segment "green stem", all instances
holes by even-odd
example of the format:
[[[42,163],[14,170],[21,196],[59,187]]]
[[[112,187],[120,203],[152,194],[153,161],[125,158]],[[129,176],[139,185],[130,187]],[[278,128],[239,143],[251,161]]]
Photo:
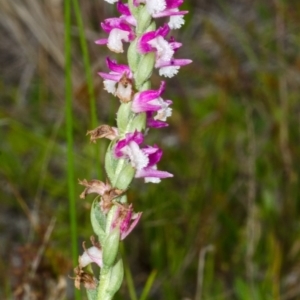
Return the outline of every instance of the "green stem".
[[[100,280],[98,289],[97,300],[111,300],[112,298],[112,296],[105,291],[107,290],[109,283],[109,279],[108,277],[109,273],[110,273],[108,268],[103,267],[101,270],[100,275]]]

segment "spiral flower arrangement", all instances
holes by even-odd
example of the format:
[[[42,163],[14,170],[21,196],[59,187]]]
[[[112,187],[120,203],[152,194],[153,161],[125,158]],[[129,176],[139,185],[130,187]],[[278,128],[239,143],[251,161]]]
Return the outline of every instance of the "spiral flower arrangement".
[[[127,54],[128,65],[119,64],[115,59],[105,58],[109,73],[99,72],[104,81],[104,89],[119,99],[120,103],[116,119],[116,127],[102,125],[88,132],[91,141],[95,143],[97,139],[104,138],[111,140],[105,155],[105,167],[107,178],[104,182],[95,179],[88,181],[84,179],[78,182],[86,188],[79,197],[84,198],[88,194],[93,193],[98,195],[93,202],[91,210],[91,223],[97,238],[91,238],[92,247],[86,248],[83,243],[84,252],[79,258],[79,264],[75,269],[75,287],[80,288],[81,282],[86,289],[90,300],[110,300],[121,286],[124,276],[123,263],[119,253],[119,244],[121,240],[125,239],[138,223],[143,212],[134,212],[133,205],[128,203],[126,193],[133,178],[143,178],[145,182],[159,183],[162,178],[174,177],[170,172],[158,170],[157,165],[162,157],[163,151],[156,145],[145,145],[144,141],[149,128],[162,128],[168,126],[166,119],[172,115],[171,101],[162,98],[166,85],[163,80],[158,88],[151,89],[150,78],[154,69],[158,69],[159,75],[170,78],[177,74],[181,66],[191,63],[190,59],[177,59],[173,57],[182,44],[171,37],[167,37],[172,29],[179,29],[184,23],[183,16],[189,12],[178,10],[184,0],[129,0],[127,4],[117,0],[105,0],[111,4],[115,4],[120,16],[115,18],[108,18],[101,23],[101,27],[108,34],[107,38],[98,40],[96,44],[105,45],[112,51],[118,53],[124,53],[123,43],[129,43]],[[90,263],[100,266],[100,279],[95,278]],[[158,28],[155,22],[156,18],[165,18],[168,22]]]

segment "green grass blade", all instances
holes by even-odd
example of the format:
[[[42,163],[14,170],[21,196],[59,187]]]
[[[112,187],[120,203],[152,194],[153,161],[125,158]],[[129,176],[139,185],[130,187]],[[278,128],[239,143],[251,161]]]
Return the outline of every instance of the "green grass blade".
[[[72,103],[72,90],[71,67],[71,0],[66,0],[64,7],[65,38],[65,92],[66,106],[65,110],[66,116],[66,124],[67,152],[67,166],[68,188],[69,207],[70,221],[71,239],[72,249],[72,256],[73,266],[77,265],[78,258],[77,239],[77,230],[76,211],[75,188],[74,164],[73,147],[73,126]],[[80,299],[80,294],[76,289],[75,294],[75,299]]]
[[[121,242],[120,247],[120,252],[121,252],[124,264],[125,278],[128,287],[130,298],[132,300],[138,300],[136,293],[132,276],[130,269],[126,260],[126,254],[124,245]]]
[[[157,274],[157,270],[153,270],[150,274],[148,278],[146,283],[139,300],[146,300],[148,296],[155,279],[155,278]]]
[[[90,65],[90,59],[86,39],[83,21],[81,11],[78,0],[72,0],[73,2],[75,12],[76,22],[78,27],[79,33],[80,44],[82,52],[85,72],[86,79],[87,83],[90,107],[91,122],[91,126],[93,129],[97,127],[98,122],[97,119],[96,104],[94,87],[93,80],[92,71]],[[98,145],[94,145],[95,152],[95,159],[98,167],[97,172],[98,176],[101,177],[100,158],[100,150]]]

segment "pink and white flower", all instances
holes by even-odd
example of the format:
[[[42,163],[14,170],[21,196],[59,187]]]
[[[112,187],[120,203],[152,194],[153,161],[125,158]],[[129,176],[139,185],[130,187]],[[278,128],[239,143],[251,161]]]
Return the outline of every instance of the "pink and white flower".
[[[170,17],[168,24],[171,29],[179,29],[184,23],[184,21],[183,16],[189,12],[187,11],[179,11],[178,7],[183,3],[183,0],[165,0],[166,4],[165,10],[152,14],[153,19],[154,18],[166,17]]]
[[[109,33],[109,37],[106,39],[100,39],[95,42],[96,44],[100,44],[101,45],[106,44],[109,49],[114,52],[118,53],[122,53],[124,52],[123,47],[123,42],[129,42],[133,40],[134,40],[135,36],[134,32],[131,27],[123,18],[109,18],[100,24],[102,28],[105,32]]]
[[[114,150],[115,156],[118,158],[127,158],[135,169],[141,169],[146,166],[147,166],[148,162],[148,158],[146,154],[140,149],[139,145],[143,142],[144,138],[143,134],[140,132],[136,131],[133,133],[127,133],[125,137],[125,139],[119,140],[116,144]]]
[[[141,4],[145,4],[148,12],[151,15],[155,14],[153,13],[158,13],[164,11],[166,8],[166,1],[164,0],[133,0],[133,4],[136,6],[140,5]]]
[[[104,79],[104,89],[108,92],[119,97],[121,99],[125,100],[125,102],[129,101],[131,100],[132,92],[132,84],[128,84],[124,85],[123,82],[124,78],[129,79],[130,81],[133,77],[133,75],[128,65],[117,64],[117,62],[108,58],[106,58],[106,62],[108,67],[111,71],[108,73],[101,72],[97,73]],[[130,83],[129,82],[127,79],[127,83]]]
[[[168,24],[171,29],[179,29],[184,23],[183,15],[187,14],[189,12],[187,11],[179,11],[178,7],[183,3],[183,0],[134,0],[134,5],[137,6],[140,4],[145,4],[148,12],[153,18],[170,17]]]
[[[142,212],[136,213],[134,213],[132,208],[132,204],[128,206],[130,207],[125,207],[121,205],[118,205],[111,227],[111,231],[112,230],[116,228],[119,228],[120,232],[120,239],[123,240],[127,237],[136,226],[138,223],[142,215]]]
[[[83,254],[79,257],[79,265],[82,269],[83,268],[92,263],[96,263],[101,269],[103,265],[102,256],[102,252],[101,248],[95,245],[87,249],[85,247],[83,243],[84,250],[85,250]]]
[[[164,26],[159,28],[155,31],[151,31],[146,33],[139,39],[138,46],[138,51],[143,54],[150,52],[156,52],[156,59],[155,68],[159,69],[159,74],[166,77],[172,77],[177,74],[181,66],[191,63],[193,61],[186,59],[174,59],[173,56],[176,51],[180,48],[182,44],[175,41],[173,37],[171,37],[168,42],[165,38],[170,31],[170,27],[166,23]]]
[[[146,126],[149,128],[160,128],[167,127],[170,125],[167,122],[156,119],[155,118],[155,112],[151,112],[150,111],[146,112],[147,119],[146,120]]]
[[[148,162],[147,166],[141,169],[137,170],[136,175],[135,173],[135,178],[144,178],[146,183],[149,182],[155,183],[159,183],[161,178],[166,178],[173,177],[173,174],[169,173],[169,172],[157,170],[157,164],[160,160],[162,156],[163,153],[161,149],[159,149],[155,144],[152,148],[152,146],[146,146],[146,148],[143,148],[143,152],[148,156]]]
[[[147,146],[144,148],[140,148],[139,145],[143,142],[144,138],[141,132],[127,133],[126,137],[118,142],[117,143],[114,149],[115,156],[118,158],[128,158],[131,164],[136,170],[135,178],[145,178],[145,182],[151,182],[156,183],[160,182],[160,178],[164,178],[173,177],[173,175],[167,172],[163,171],[157,170],[157,164],[160,159],[162,155],[162,150],[156,146]]]
[[[165,82],[163,81],[160,86],[159,90],[148,90],[140,92],[135,94],[133,99],[131,108],[133,112],[137,113],[146,112],[156,112],[156,115],[152,119],[166,122],[167,117],[171,116],[173,110],[169,106],[173,102],[170,100],[164,100],[160,97],[163,92],[165,88]]]
[[[123,2],[119,0],[117,3],[117,9],[121,14],[120,19],[124,20],[124,21],[133,26],[135,26],[137,25],[137,21],[136,20],[132,15],[129,9],[128,4],[124,4]]]
[[[165,38],[168,34],[170,31],[170,27],[166,24],[163,26],[158,28],[157,30],[148,32],[142,35],[138,42],[138,50],[141,54],[145,54],[151,52],[156,52],[156,57],[157,59],[161,59],[165,61],[167,61],[171,59],[174,53],[174,50],[170,44]]]
[[[159,69],[159,75],[162,76],[171,78],[172,77],[177,74],[181,66],[183,66],[191,63],[193,61],[189,59],[172,59],[169,61],[157,61],[155,65],[155,67]]]

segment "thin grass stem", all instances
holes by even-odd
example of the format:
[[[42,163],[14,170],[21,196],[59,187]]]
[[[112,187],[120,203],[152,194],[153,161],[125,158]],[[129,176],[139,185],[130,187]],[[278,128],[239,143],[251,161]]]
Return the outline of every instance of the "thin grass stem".
[[[66,124],[65,131],[66,129],[67,147],[67,166],[68,188],[69,207],[70,223],[72,251],[72,257],[73,265],[76,265],[78,260],[77,237],[77,227],[76,212],[75,189],[74,159],[73,150],[73,124],[72,101],[72,86],[71,63],[71,0],[66,0],[64,7],[65,38],[65,44],[64,42],[65,50],[65,93],[66,105],[65,109],[66,117]],[[79,291],[75,290],[75,299],[77,300],[81,299]]]
[[[136,291],[133,280],[132,276],[128,263],[126,259],[126,254],[124,244],[121,243],[120,246],[120,251],[123,259],[125,275],[125,279],[127,284],[130,297],[131,300],[138,300],[136,293]]]
[[[88,91],[90,107],[91,125],[92,128],[96,128],[98,123],[97,119],[96,104],[94,87],[93,80],[92,72],[90,62],[90,60],[84,27],[82,16],[78,0],[72,0],[75,12],[76,22],[78,27],[79,33],[80,44],[82,52],[86,79]],[[100,148],[97,146],[95,146],[95,160],[98,167],[97,170],[97,176],[100,177],[102,176],[101,172],[100,163]]]
[[[152,287],[157,274],[157,270],[153,270],[150,274],[143,289],[142,293],[139,299],[140,300],[146,300],[148,298],[150,291]]]

